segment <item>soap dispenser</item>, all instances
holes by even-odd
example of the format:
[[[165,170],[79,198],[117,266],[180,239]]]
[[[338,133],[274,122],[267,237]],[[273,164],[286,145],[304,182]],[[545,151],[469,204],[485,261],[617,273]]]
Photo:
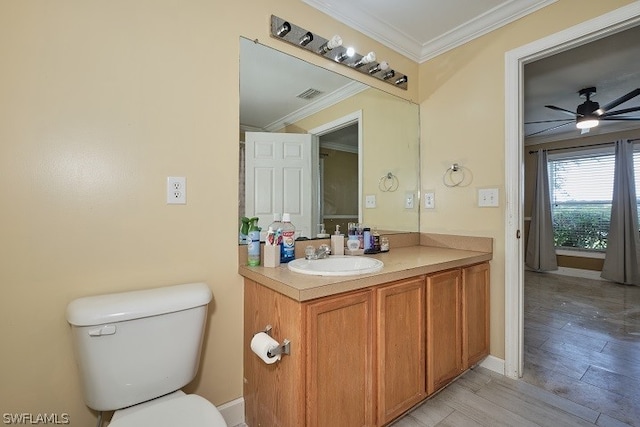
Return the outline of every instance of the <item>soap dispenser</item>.
[[[340,226],[336,224],[335,234],[331,235],[331,254],[336,255],[344,255],[344,235],[341,234],[339,230]]]

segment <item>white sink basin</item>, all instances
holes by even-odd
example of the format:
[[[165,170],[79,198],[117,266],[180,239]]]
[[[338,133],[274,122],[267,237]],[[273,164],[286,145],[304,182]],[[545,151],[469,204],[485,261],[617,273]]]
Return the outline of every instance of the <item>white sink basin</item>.
[[[376,259],[363,256],[329,256],[328,258],[313,260],[309,260],[302,258],[293,260],[288,263],[289,270],[298,273],[310,275],[333,276],[344,276],[374,273],[380,271],[384,266],[383,262]]]

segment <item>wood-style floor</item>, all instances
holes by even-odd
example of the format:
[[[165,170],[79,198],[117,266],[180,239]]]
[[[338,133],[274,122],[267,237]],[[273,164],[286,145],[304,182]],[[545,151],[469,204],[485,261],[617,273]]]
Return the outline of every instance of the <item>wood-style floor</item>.
[[[479,367],[469,371],[448,387],[395,423],[393,427],[460,426],[600,426],[604,427],[627,426],[640,426],[640,287],[619,285],[603,281],[531,272],[526,272],[525,293],[525,368],[522,380],[513,380]]]

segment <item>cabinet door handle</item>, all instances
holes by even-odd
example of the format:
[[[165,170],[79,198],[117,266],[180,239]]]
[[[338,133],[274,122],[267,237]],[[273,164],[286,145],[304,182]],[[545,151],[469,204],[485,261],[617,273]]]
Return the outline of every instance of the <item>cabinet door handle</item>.
[[[516,238],[519,239],[520,239],[521,235],[519,228],[516,233]]]

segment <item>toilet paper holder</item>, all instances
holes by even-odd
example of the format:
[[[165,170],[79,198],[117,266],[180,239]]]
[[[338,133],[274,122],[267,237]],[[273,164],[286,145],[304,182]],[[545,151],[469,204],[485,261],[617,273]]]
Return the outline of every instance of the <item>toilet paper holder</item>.
[[[276,348],[270,349],[267,353],[269,357],[273,357],[279,355],[290,355],[290,342],[288,339],[284,339],[282,343],[280,343]],[[262,332],[266,333],[267,335],[271,336],[272,329],[272,325],[267,325]]]

